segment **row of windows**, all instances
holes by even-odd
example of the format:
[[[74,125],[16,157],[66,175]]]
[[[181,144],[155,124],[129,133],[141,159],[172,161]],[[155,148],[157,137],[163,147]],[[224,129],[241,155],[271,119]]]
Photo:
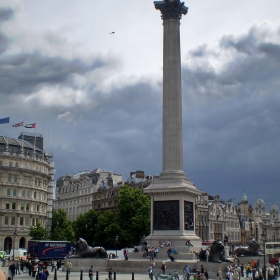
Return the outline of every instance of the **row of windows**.
[[[27,211],[31,210],[35,212],[46,213],[46,207],[45,205],[35,204],[31,204],[31,208],[29,203],[22,203],[10,202],[6,202],[5,210],[16,210]]]
[[[31,218],[31,219],[28,217],[19,217],[17,226],[24,226],[28,227],[30,226],[34,226],[39,223],[42,225],[43,225],[44,221],[42,219],[36,218]],[[4,218],[4,225],[9,226],[15,226],[16,224],[16,217],[12,217],[6,216]]]
[[[36,179],[38,178],[32,179],[32,177],[23,177],[21,181],[22,185],[28,185],[32,186],[34,181],[34,186],[43,187],[45,190],[47,187],[47,182],[46,180]],[[7,178],[7,182],[10,183],[20,183],[20,177],[16,175],[8,175]],[[4,182],[4,175],[0,174],[0,182]]]
[[[35,164],[34,170],[42,172],[48,173],[48,169],[44,167],[36,165]],[[13,167],[17,168],[20,167],[19,163],[17,162],[10,161],[8,164],[9,167]],[[33,170],[33,168],[32,164],[22,163],[21,166],[23,168]],[[5,165],[4,162],[5,161],[0,160],[0,166]]]
[[[47,199],[47,195],[44,193],[39,192],[37,191],[23,190],[19,191],[21,190],[7,188],[6,191],[6,195],[8,196],[12,196],[16,197],[18,193],[19,195],[19,197],[26,198],[32,198],[41,200],[46,201]]]

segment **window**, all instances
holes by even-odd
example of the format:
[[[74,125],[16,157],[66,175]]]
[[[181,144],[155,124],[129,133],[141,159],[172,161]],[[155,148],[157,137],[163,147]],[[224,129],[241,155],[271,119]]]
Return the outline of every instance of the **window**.
[[[6,192],[7,195],[11,195],[11,190],[9,189],[7,189]]]
[[[29,211],[29,204],[26,204],[26,211]]]
[[[9,162],[9,167],[13,167],[13,162]]]
[[[14,177],[14,182],[17,183],[17,179],[18,181],[16,174]]]
[[[4,223],[5,225],[9,225],[9,217],[7,216],[5,216],[5,220]]]
[[[12,204],[12,210],[15,210],[16,208],[16,203],[14,201]]]
[[[37,206],[37,210],[36,208],[37,212],[39,212],[39,208],[40,208],[38,204]]]
[[[6,202],[6,208],[7,210],[10,209],[10,203],[8,202]]]
[[[36,198],[37,194],[38,193],[34,192],[33,197],[34,198]]]
[[[21,197],[25,197],[25,190],[22,190],[21,195]]]
[[[29,226],[29,218],[27,216],[25,219],[25,226]]]
[[[28,190],[27,193],[27,198],[30,198],[30,190]]]
[[[24,223],[23,217],[20,217],[20,226],[23,226],[23,221]]]
[[[11,182],[11,175],[8,175],[8,182]]]
[[[17,196],[17,190],[15,189],[13,189],[13,196]]]
[[[24,211],[24,203],[21,203],[21,210]]]
[[[2,166],[2,161],[0,161],[0,166]]]
[[[15,217],[11,217],[11,225],[15,225]]]

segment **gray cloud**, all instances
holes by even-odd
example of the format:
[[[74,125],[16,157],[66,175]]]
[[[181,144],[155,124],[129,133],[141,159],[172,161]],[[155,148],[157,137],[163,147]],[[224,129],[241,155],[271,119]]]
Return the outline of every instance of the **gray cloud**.
[[[184,134],[184,152],[185,172],[198,188],[213,194],[219,194],[224,198],[242,199],[243,188],[254,199],[261,195],[268,204],[273,202],[272,192],[280,178],[277,170],[280,157],[279,140],[280,101],[278,91],[279,87],[280,57],[279,44],[269,38],[269,34],[263,39],[264,31],[256,27],[241,36],[228,36],[222,38],[218,49],[211,49],[205,45],[191,51],[188,56],[189,64],[184,65],[182,71]],[[122,174],[125,180],[131,171],[142,169],[149,174],[159,174],[161,170],[161,125],[162,109],[161,90],[140,79],[129,85],[120,86],[117,80],[107,91],[96,87],[89,73],[103,71],[103,78],[112,75],[112,69],[104,69],[107,64],[105,59],[88,59],[89,63],[77,55],[75,59],[69,60],[58,57],[51,57],[42,52],[22,53],[13,56],[3,53],[0,57],[0,95],[6,106],[1,106],[2,115],[13,113],[10,121],[38,122],[37,131],[45,136],[45,148],[53,153],[56,166],[56,177],[82,169],[92,169],[98,167]],[[55,101],[48,103],[39,103],[37,99],[28,99],[31,93],[39,91],[44,88],[58,87],[57,95],[61,95],[64,88],[85,94],[85,102],[73,102],[65,107]],[[84,79],[82,84],[74,82],[75,75],[79,75]]]
[[[0,59],[0,92],[3,94],[27,94],[27,95],[45,85],[59,85],[63,84],[72,86],[72,78],[74,74],[84,74],[89,71],[102,67],[104,63],[98,60],[94,61],[88,65],[79,59],[68,60],[57,57],[47,57],[37,52],[32,54],[23,54],[12,56],[5,56]]]
[[[7,21],[13,18],[14,14],[14,11],[10,8],[5,8],[1,7],[3,8],[0,7],[0,23],[3,22]]]

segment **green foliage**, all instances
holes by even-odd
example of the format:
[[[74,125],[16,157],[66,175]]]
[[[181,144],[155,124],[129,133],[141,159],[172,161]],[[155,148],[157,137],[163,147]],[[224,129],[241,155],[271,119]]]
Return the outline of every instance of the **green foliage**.
[[[36,223],[38,224],[36,226],[32,226],[30,229],[29,236],[31,236],[32,239],[30,240],[48,240],[48,233],[47,229],[43,227],[40,223]]]
[[[107,211],[98,217],[97,229],[94,237],[96,241],[96,243],[100,246],[104,246],[108,248],[114,248],[115,246],[115,237],[118,232],[120,232],[120,229],[117,218],[117,214],[115,212]]]
[[[52,219],[51,236],[51,240],[72,241],[70,242],[75,243],[75,234],[72,221],[68,219],[67,214],[65,210],[59,209],[58,211],[54,210],[52,214]]]
[[[119,233],[120,239],[121,244],[125,246],[132,246],[139,243],[142,236],[149,234],[150,228],[150,201],[149,197],[142,193],[141,189],[136,187],[126,185],[121,188],[120,193],[118,200],[118,222],[120,226],[121,230]]]
[[[97,221],[100,215],[100,213],[92,209],[87,212],[83,214],[81,214],[73,224],[73,226],[75,233],[76,240],[81,237],[85,239],[91,247],[95,242],[96,243],[94,236],[96,232],[97,225]]]

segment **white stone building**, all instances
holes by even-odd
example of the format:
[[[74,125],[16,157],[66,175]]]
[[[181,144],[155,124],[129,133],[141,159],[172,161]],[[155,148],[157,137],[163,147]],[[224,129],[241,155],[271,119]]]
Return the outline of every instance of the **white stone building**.
[[[55,171],[54,166],[53,157],[46,154],[43,148],[43,137],[39,134],[22,134],[19,139],[0,136],[0,229],[0,249],[9,252],[13,249],[23,248],[27,248],[27,242],[30,238],[28,234],[31,226],[35,226],[38,223],[49,229],[51,225],[52,201],[53,195],[53,176]],[[23,140],[27,138],[30,142]]]
[[[105,189],[122,184],[122,176],[117,174],[102,170],[99,168],[89,171],[87,170],[78,172],[72,176],[68,175],[61,177],[57,180],[56,189],[56,198],[54,202],[54,209],[64,209],[66,212],[69,219],[73,221],[77,219],[79,215],[84,213],[88,211],[93,208],[93,194],[96,193],[99,188]]]

